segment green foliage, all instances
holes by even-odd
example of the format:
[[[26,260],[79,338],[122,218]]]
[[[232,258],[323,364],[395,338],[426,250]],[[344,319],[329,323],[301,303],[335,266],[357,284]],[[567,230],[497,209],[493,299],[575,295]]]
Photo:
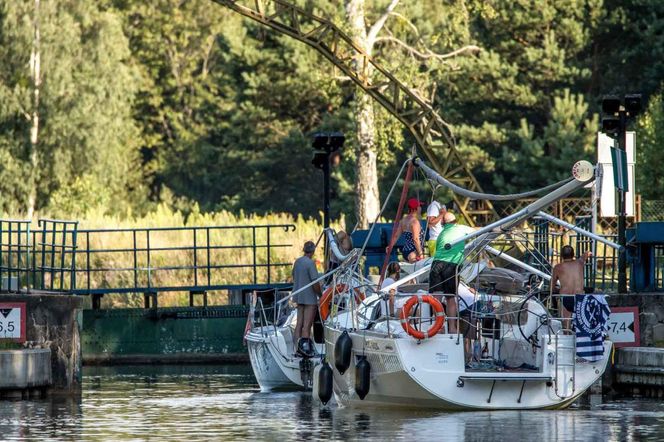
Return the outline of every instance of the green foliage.
[[[27,196],[31,188],[36,188],[36,209],[48,207],[52,193],[75,183],[78,177],[85,173],[100,187],[108,189],[110,195],[109,204],[115,211],[139,202],[130,196],[130,188],[141,188],[136,124],[131,118],[131,107],[135,91],[135,71],[128,62],[131,55],[121,25],[121,18],[112,12],[100,10],[93,1],[41,2],[38,11],[33,2],[5,2],[0,3],[0,98],[3,104],[0,113],[0,157],[3,161],[1,189],[3,210],[25,211]],[[35,84],[30,75],[30,59],[34,47],[38,48],[41,59],[41,82],[38,108],[34,107]],[[40,122],[35,162],[31,158],[30,132],[34,114],[39,115]],[[40,43],[35,46],[34,30],[35,22],[39,27]]]
[[[0,0],[0,209],[13,214],[24,212],[30,192],[37,189],[37,209],[72,218],[102,207],[110,215],[146,214],[163,203],[186,214],[222,210],[250,213],[287,212],[318,216],[322,198],[322,174],[311,167],[311,134],[323,130],[342,130],[347,138],[343,162],[333,173],[333,216],[351,215],[353,205],[355,124],[351,104],[360,91],[310,47],[247,20],[209,0],[123,0],[42,2],[37,16],[34,1]],[[497,192],[522,191],[566,177],[573,162],[593,158],[600,95],[611,92],[643,91],[651,105],[639,124],[639,184],[647,199],[663,195],[657,170],[661,132],[661,98],[649,98],[659,90],[664,73],[664,3],[652,0],[430,0],[400,3],[380,35],[398,38],[405,46],[384,39],[374,46],[374,55],[399,78],[425,96],[432,96],[442,116],[454,126],[459,149],[485,189]],[[381,196],[385,195],[414,142],[403,125],[376,104],[376,145]],[[34,109],[34,85],[29,72],[36,16],[39,17],[42,77],[39,108]],[[325,0],[297,0],[298,4],[345,27],[344,3]],[[482,51],[442,58],[419,59],[408,47],[445,54],[468,45],[478,45]],[[41,117],[35,170],[31,156],[31,117],[35,112]],[[365,2],[368,24],[380,17],[389,0]]]
[[[662,166],[664,162],[664,87],[659,93],[651,98],[650,103],[644,114],[639,119],[636,129],[637,133],[636,137],[637,147],[636,145],[637,161],[636,167],[637,189],[644,199],[664,200],[664,177],[662,173]]]

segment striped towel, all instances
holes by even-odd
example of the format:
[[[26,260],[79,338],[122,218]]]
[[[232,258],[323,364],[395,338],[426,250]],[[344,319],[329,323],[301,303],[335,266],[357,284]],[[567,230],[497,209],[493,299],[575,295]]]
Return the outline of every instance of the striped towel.
[[[576,338],[577,356],[591,362],[597,361],[603,358],[604,351],[603,343],[606,326],[610,313],[610,309],[607,303],[604,295],[575,295],[575,308],[574,323],[576,331]]]

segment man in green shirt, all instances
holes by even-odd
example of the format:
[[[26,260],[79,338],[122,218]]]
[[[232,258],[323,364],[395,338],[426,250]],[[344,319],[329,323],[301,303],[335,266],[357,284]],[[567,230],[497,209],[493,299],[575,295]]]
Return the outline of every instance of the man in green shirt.
[[[445,249],[445,245],[461,238],[476,230],[467,226],[457,224],[455,215],[447,211],[444,217],[444,226],[442,231],[437,238],[436,250],[431,267],[429,278],[429,293],[436,294],[442,294],[447,297],[446,306],[446,313],[449,318],[456,318],[457,314],[456,296],[458,285],[458,267],[463,262],[465,242],[460,242],[448,249]],[[448,333],[457,333],[457,319],[448,319]]]

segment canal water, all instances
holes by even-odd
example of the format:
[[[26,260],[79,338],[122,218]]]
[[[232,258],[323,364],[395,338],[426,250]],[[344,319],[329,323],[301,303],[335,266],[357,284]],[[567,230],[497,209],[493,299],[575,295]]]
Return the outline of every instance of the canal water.
[[[579,406],[563,411],[521,412],[516,411],[451,413],[418,411],[392,411],[369,409],[323,408],[312,402],[310,394],[299,392],[260,393],[249,366],[197,366],[89,367],[84,369],[82,397],[76,398],[55,398],[21,401],[0,401],[0,440],[184,440],[188,441],[205,440],[385,440],[432,441],[445,440],[546,441],[589,440],[593,441],[664,440],[664,402],[653,400],[619,400],[596,405]]]

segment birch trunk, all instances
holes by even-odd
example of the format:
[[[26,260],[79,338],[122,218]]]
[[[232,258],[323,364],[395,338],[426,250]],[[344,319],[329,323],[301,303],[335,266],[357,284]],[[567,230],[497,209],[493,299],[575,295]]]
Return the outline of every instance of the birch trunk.
[[[357,139],[356,140],[356,165],[355,198],[356,214],[358,222],[358,228],[367,228],[369,223],[374,221],[380,210],[375,145],[375,123],[372,98],[358,89],[354,106]],[[350,25],[352,38],[365,49],[370,56],[373,45],[368,41],[364,10],[365,0],[349,0],[346,4],[346,15]],[[370,77],[372,73],[369,67],[362,71],[364,64],[361,59],[356,59],[354,65],[360,75]]]
[[[40,29],[40,0],[34,0],[34,30],[33,41],[30,59],[30,75],[33,89],[30,118],[31,127],[30,130],[30,163],[31,169],[30,173],[31,177],[30,187],[27,205],[27,219],[32,219],[35,209],[37,193],[37,185],[39,170],[39,160],[38,149],[40,116],[39,111],[41,79]]]

